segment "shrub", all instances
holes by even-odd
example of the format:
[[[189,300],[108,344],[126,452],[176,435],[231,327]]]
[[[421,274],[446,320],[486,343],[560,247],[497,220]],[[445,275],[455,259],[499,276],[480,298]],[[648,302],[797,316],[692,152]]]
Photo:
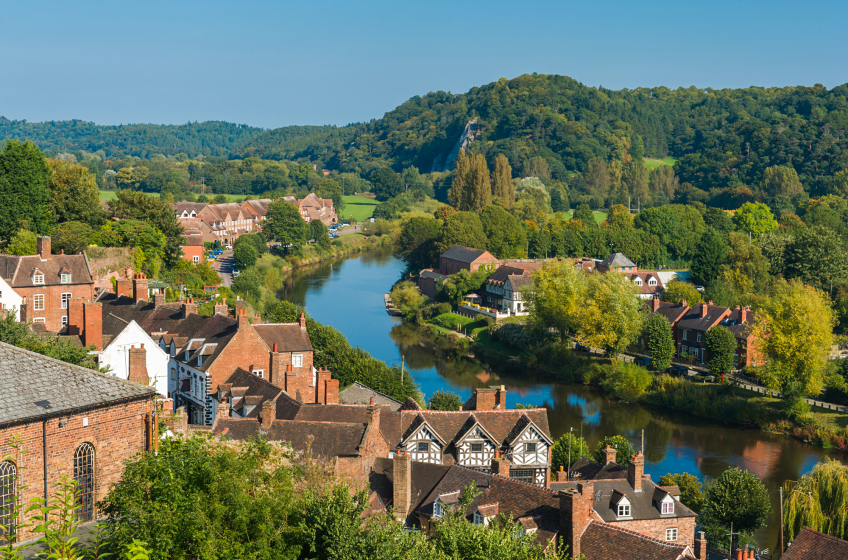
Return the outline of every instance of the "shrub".
[[[534,338],[529,334],[528,330],[524,325],[517,323],[504,323],[491,326],[490,333],[493,338],[516,348],[523,349],[528,349],[534,345]]]
[[[433,393],[427,404],[429,410],[446,411],[456,411],[461,410],[463,403],[460,396],[452,392],[439,390]]]

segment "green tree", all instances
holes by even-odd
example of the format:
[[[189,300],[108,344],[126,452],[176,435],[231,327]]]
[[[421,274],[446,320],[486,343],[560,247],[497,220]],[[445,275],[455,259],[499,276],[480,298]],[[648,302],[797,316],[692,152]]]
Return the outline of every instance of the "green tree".
[[[705,210],[703,217],[706,225],[725,235],[734,230],[734,224],[730,215],[725,211],[719,208],[711,207]]]
[[[607,446],[616,450],[616,463],[622,466],[626,467],[630,465],[632,457],[636,455],[636,451],[632,444],[623,436],[618,435],[614,436],[606,436],[599,442],[594,455],[594,460],[602,464],[604,463],[604,451]]]
[[[816,464],[810,473],[804,474],[784,499],[784,517],[783,522],[787,540],[792,541],[804,526],[844,540],[848,535],[848,517],[845,512],[848,508],[848,467],[835,460],[825,457],[822,462]]]
[[[461,410],[463,403],[462,399],[458,394],[448,391],[438,390],[432,394],[427,404],[427,408],[430,410],[445,411],[457,411]]]
[[[633,216],[625,206],[617,204],[610,207],[605,223],[610,229],[617,230],[629,229],[633,227],[634,223],[634,219]]]
[[[784,259],[787,278],[797,278],[807,283],[817,285],[826,290],[832,292],[833,283],[848,279],[848,259],[842,239],[831,229],[821,226],[812,226],[802,230],[796,234],[793,240],[786,246]]]
[[[526,256],[526,234],[524,229],[517,219],[500,206],[490,205],[483,209],[480,214],[483,230],[488,242],[487,250],[498,259],[519,258]]]
[[[0,240],[9,240],[18,229],[25,227],[37,233],[45,233],[49,225],[49,198],[48,183],[50,172],[40,148],[28,141],[22,143],[11,139],[0,152],[0,198],[3,202],[0,206]]]
[[[664,316],[658,313],[653,313],[648,321],[646,330],[648,337],[648,344],[652,362],[651,364],[654,369],[658,371],[665,371],[670,367],[675,351],[675,344],[670,323]]]
[[[723,527],[729,528],[732,524],[735,531],[749,533],[765,525],[771,510],[768,491],[762,481],[755,475],[749,471],[734,467],[726,470],[707,487],[705,494],[705,508],[708,512],[710,519],[716,522]]]
[[[407,190],[418,198],[426,196],[433,198],[435,194],[432,187],[425,177],[421,175],[417,167],[411,166],[404,169],[402,175],[402,179]]]
[[[572,215],[572,220],[580,220],[584,227],[593,227],[597,225],[593,212],[587,204],[579,204]]]
[[[577,436],[572,432],[566,432],[555,441],[551,451],[551,467],[552,473],[559,471],[561,466],[565,472],[569,472],[573,464],[581,457],[590,458],[590,450],[584,438]]]
[[[448,195],[449,204],[454,208],[461,211],[467,209],[467,204],[464,198],[467,187],[468,177],[471,167],[471,163],[465,153],[464,149],[460,148],[455,164],[451,186]]]
[[[589,161],[584,172],[583,177],[587,192],[591,195],[606,198],[609,194],[611,183],[610,175],[605,161],[600,158],[594,158]]]
[[[661,301],[678,304],[685,300],[690,307],[698,303],[703,302],[703,295],[691,284],[677,280],[673,280],[666,285],[666,288],[661,295]]]
[[[749,234],[756,240],[760,235],[778,228],[778,224],[768,206],[762,203],[757,203],[745,202],[736,212],[733,219],[734,223],[739,230]]]
[[[782,196],[790,199],[803,192],[803,187],[794,168],[787,166],[774,166],[765,169],[761,185],[761,189],[769,197]]]
[[[253,245],[249,243],[242,243],[234,246],[233,262],[234,266],[237,270],[244,270],[255,265],[258,255]]]
[[[453,214],[443,221],[438,242],[436,244],[437,250],[441,253],[445,252],[454,245],[459,245],[479,249],[485,249],[487,245],[487,239],[482,224],[478,215],[472,212],[461,211]]]
[[[582,304],[584,290],[582,273],[575,268],[572,263],[563,261],[556,261],[544,264],[533,276],[533,290],[523,295],[529,304],[531,322],[542,330],[555,329],[560,335],[561,340],[567,340],[567,335],[576,327],[575,318],[577,308]]]
[[[52,244],[52,250],[63,251],[68,254],[77,254],[83,251],[87,247],[91,240],[93,233],[92,228],[85,223],[71,221],[60,224],[54,228],[51,234]]]
[[[463,196],[463,205],[462,210],[468,210],[479,213],[487,206],[491,203],[492,190],[488,166],[485,157],[481,154],[476,154],[471,159],[471,169],[467,176],[465,183],[465,190]]]
[[[325,199],[332,199],[334,208],[337,213],[345,209],[345,203],[343,197],[342,186],[337,183],[334,179],[327,177],[318,184],[318,197]]]
[[[695,250],[690,266],[691,275],[695,281],[706,285],[718,277],[720,271],[721,265],[725,264],[727,256],[727,244],[723,235],[711,228],[707,228],[701,237]]]
[[[649,182],[648,175],[648,171],[643,161],[640,159],[631,162],[625,169],[622,176],[622,181],[634,205],[638,204],[638,201],[647,202],[649,192],[648,187]]]
[[[551,192],[551,209],[555,212],[566,212],[569,210],[569,206],[568,199],[563,194],[561,189],[557,188],[553,188]]]
[[[848,196],[848,169],[844,169],[834,174],[833,181],[833,189],[835,193],[843,197]]]
[[[436,247],[436,243],[439,238],[442,222],[436,219],[425,217],[416,216],[402,222],[395,242],[393,246],[394,254],[406,263],[407,270],[417,272],[424,268],[438,265],[439,253]]]
[[[17,313],[0,313],[0,341],[15,346],[72,364],[100,371],[94,357],[90,352],[96,350],[94,345],[83,347],[65,338],[34,333],[29,330],[29,324],[17,322]]]
[[[720,375],[729,373],[733,367],[733,360],[734,354],[737,348],[737,342],[734,335],[725,327],[721,325],[715,325],[708,330],[706,334],[705,343],[706,348],[709,352],[708,367],[710,371],[713,375]]]
[[[583,304],[577,307],[574,319],[577,340],[582,344],[590,347],[603,348],[608,355],[614,356],[620,353],[641,334],[644,323],[644,311],[641,300],[636,294],[637,287],[623,274],[584,274],[580,276],[584,287]]]
[[[384,201],[404,193],[404,185],[400,175],[388,167],[382,167],[377,169],[371,174],[370,181],[372,185],[372,191],[375,195],[377,200]]]
[[[668,202],[674,200],[677,191],[679,187],[679,181],[672,166],[660,165],[649,172],[649,185],[648,189],[653,199],[662,202]]]
[[[287,254],[297,253],[306,241],[308,233],[308,226],[295,205],[280,199],[270,204],[263,228],[263,232],[267,235],[277,239],[282,245]]]
[[[424,304],[428,301],[428,297],[422,294],[415,283],[408,281],[398,282],[392,289],[390,295],[392,303],[401,313],[404,319],[409,320],[414,320],[418,312]]]
[[[330,243],[328,226],[319,220],[312,220],[309,224],[311,238],[316,241],[320,248],[324,250],[329,249]]]
[[[550,166],[546,159],[539,157],[534,157],[524,161],[522,172],[522,177],[535,177],[543,179],[551,179],[551,171]]]
[[[680,502],[695,513],[700,513],[704,507],[705,498],[703,492],[702,485],[696,476],[688,473],[682,473],[672,474],[670,473],[659,478],[659,486],[677,486],[680,491]]]
[[[90,175],[88,169],[80,165],[58,160],[46,160],[51,171],[48,183],[48,189],[50,200],[49,206],[57,222],[81,222],[91,225],[98,225],[104,221],[105,213],[101,207],[96,178]]]
[[[182,251],[181,247],[186,241],[183,235],[184,231],[170,205],[159,199],[144,193],[126,190],[119,190],[116,194],[116,198],[110,201],[109,204],[114,216],[120,219],[131,219],[143,221],[160,232],[165,236],[165,243],[163,253],[163,260],[167,266],[174,266],[182,257]]]
[[[6,248],[5,252],[11,255],[32,255],[36,254],[37,246],[37,238],[36,233],[23,229],[17,231],[10,241]]]
[[[449,205],[443,205],[438,208],[434,213],[434,217],[438,220],[445,220],[449,216],[457,211],[455,208]]]
[[[515,200],[514,186],[512,180],[512,169],[505,155],[499,154],[495,161],[494,170],[492,178],[492,197],[500,198],[506,208],[510,208]]]
[[[787,247],[793,242],[794,237],[777,231],[773,231],[763,234],[757,241],[757,245],[769,264],[769,272],[775,276],[784,274],[786,266],[785,261]]]

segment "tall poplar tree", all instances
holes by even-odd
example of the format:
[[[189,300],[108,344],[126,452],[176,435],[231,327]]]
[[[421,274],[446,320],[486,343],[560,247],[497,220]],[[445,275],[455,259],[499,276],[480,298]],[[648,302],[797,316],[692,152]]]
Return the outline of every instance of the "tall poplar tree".
[[[500,197],[506,208],[510,208],[515,200],[514,186],[512,180],[512,170],[507,158],[503,154],[499,154],[495,161],[494,171],[492,179],[492,193],[493,197]]]
[[[463,148],[460,148],[459,153],[456,159],[455,164],[454,173],[450,189],[448,195],[449,202],[452,207],[460,211],[467,209],[463,206],[466,187],[471,164],[469,160],[466,156]]]
[[[5,149],[0,150],[0,225],[0,240],[9,240],[19,228],[25,225],[31,230],[37,233],[44,233],[49,226],[49,204],[48,182],[50,171],[41,150],[34,144],[28,141],[23,143],[13,140],[7,143]]]
[[[490,176],[487,163],[484,156],[480,153],[471,158],[471,169],[465,184],[465,192],[463,196],[463,205],[462,210],[467,210],[479,213],[487,206],[491,203],[492,191]]]

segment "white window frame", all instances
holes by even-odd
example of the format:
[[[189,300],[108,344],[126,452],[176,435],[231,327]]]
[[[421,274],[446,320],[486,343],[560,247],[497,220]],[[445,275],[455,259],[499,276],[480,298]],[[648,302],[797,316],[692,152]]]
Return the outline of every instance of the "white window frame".
[[[61,299],[61,309],[68,309],[69,307],[69,301],[72,297],[72,293],[62,293],[60,297]]]
[[[44,275],[42,274],[36,274],[34,275],[33,276],[33,284],[40,285],[44,285]]]
[[[195,254],[192,258],[192,260],[195,264],[200,262],[200,257],[196,255]]]
[[[43,311],[45,308],[45,294],[33,294],[33,311]],[[40,302],[40,307],[39,305]]]
[[[537,445],[534,441],[530,443],[525,443],[525,453],[536,453],[537,451]]]
[[[702,333],[698,332],[697,335],[697,342],[700,343],[702,338]]]
[[[442,517],[447,512],[447,508],[438,499],[434,502],[433,511],[433,517],[437,519]]]
[[[260,378],[263,378],[264,380],[264,369],[255,369],[254,368],[253,373]]]
[[[676,542],[678,539],[678,528],[667,528],[665,531],[665,540],[668,542]]]
[[[68,326],[69,321],[67,315],[63,315],[61,318],[61,325],[63,328]]]
[[[648,282],[649,286],[655,286],[657,285],[657,281],[656,280],[652,278],[651,280],[650,278]]]
[[[673,501],[669,502],[665,501],[661,503],[661,513],[664,515],[674,514],[674,505]]]
[[[64,284],[68,284],[72,282],[72,275],[69,273],[62,273],[60,276],[60,283]]]
[[[42,323],[42,324],[46,322],[45,318],[41,317],[37,317],[39,318],[33,318],[32,322],[35,323]]]
[[[628,503],[622,503],[617,506],[617,517],[631,517],[631,505]]]
[[[688,334],[688,330],[684,329],[682,331],[682,340],[687,341],[688,341],[688,337],[687,339]]]
[[[292,366],[295,367],[303,367],[303,354],[292,354]]]

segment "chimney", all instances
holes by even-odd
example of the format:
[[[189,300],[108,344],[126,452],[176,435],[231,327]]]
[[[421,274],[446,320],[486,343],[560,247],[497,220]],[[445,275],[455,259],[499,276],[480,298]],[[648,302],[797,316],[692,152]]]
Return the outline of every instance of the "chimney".
[[[213,308],[214,310],[214,314],[219,314],[227,317],[229,313],[229,309],[226,303],[226,299],[222,298],[219,303],[216,303]]]
[[[746,560],[747,554],[744,554],[742,548],[738,548],[737,551],[737,560]]]
[[[154,294],[153,299],[154,304],[154,308],[158,308],[162,306],[166,303],[166,298],[165,294]]]
[[[255,314],[253,324],[260,324],[262,323],[261,318],[262,317],[258,314]]]
[[[235,313],[237,317],[245,308],[245,304],[244,300],[241,300],[240,296],[237,296],[237,300],[235,306]]]
[[[475,396],[475,406],[474,410],[494,410],[496,405],[497,398],[496,397],[496,393],[500,388],[474,388]]]
[[[102,350],[103,331],[102,322],[102,303],[85,303],[83,308],[84,316],[84,330],[83,337],[85,346],[94,345],[97,350]]]
[[[183,303],[181,307],[182,311],[182,319],[186,319],[190,314],[197,314],[197,305],[192,298],[187,298]]]
[[[37,239],[37,253],[43,261],[49,259],[51,254],[51,237],[47,236],[38,236]]]
[[[84,312],[84,298],[71,298],[68,303],[68,335],[78,335],[82,337],[85,329]]]
[[[279,385],[282,379],[282,370],[281,355],[278,351],[278,346],[276,341],[273,346],[273,349],[270,355],[269,382],[275,385]]]
[[[327,394],[328,382],[331,378],[331,372],[326,368],[319,368],[316,372],[316,382],[317,384],[315,388],[315,402],[321,404],[337,404],[327,402]]]
[[[617,450],[607,445],[603,451],[604,461],[604,465],[608,464],[608,463],[616,461],[617,454]]]
[[[563,482],[567,481],[567,474],[564,470],[564,468],[561,464],[556,474],[556,481],[559,482]]]
[[[654,295],[652,298],[652,311],[656,312],[659,309],[660,305],[660,300],[658,295]]]
[[[306,323],[305,314],[301,313],[298,321],[300,325],[301,329],[306,329]]]
[[[492,460],[491,469],[491,474],[499,475],[508,478],[510,477],[510,461],[504,457],[501,456],[500,450],[496,450],[495,456]]]
[[[591,514],[593,507],[593,485],[590,481],[583,483],[578,483],[577,488],[570,488],[559,493],[560,503],[560,525],[561,545],[567,546],[572,559],[581,557],[581,545],[580,540],[584,529],[591,519]]]
[[[328,379],[326,382],[326,400],[325,404],[339,404],[339,379]]]
[[[701,304],[700,314],[701,318],[706,317],[708,309],[707,303],[705,302]]]
[[[276,416],[276,401],[270,399],[263,402],[261,411],[260,416],[260,425],[265,428],[270,427],[272,423]]]
[[[688,307],[688,303],[686,299],[681,299],[680,305],[683,307]]]
[[[20,310],[20,322],[25,324],[29,321],[30,313],[28,300],[25,296],[22,300]]]
[[[707,560],[707,544],[705,536],[705,533],[702,531],[698,533],[698,538],[694,544],[694,554],[697,560]]]
[[[630,465],[628,467],[628,476],[627,474],[628,481],[633,488],[635,492],[642,492],[642,479],[644,475],[644,457],[640,450],[636,455],[632,456]]]
[[[149,300],[148,285],[148,280],[145,274],[141,273],[134,274],[133,285],[134,302],[137,304],[141,301],[147,302]]]
[[[225,396],[221,401],[217,408],[216,418],[228,418],[230,415],[230,409],[228,400]]]
[[[378,429],[380,425],[381,411],[381,406],[376,404],[373,397],[370,399],[370,403],[367,409],[368,419],[369,423],[376,429]]]
[[[147,386],[150,381],[147,370],[146,361],[146,351],[142,343],[138,349],[133,345],[129,350],[129,371],[128,380],[137,383]]]
[[[405,453],[405,450],[400,450],[393,456],[393,504],[395,516],[398,520],[405,521],[410,512],[411,500],[411,457]]]
[[[128,279],[124,279],[118,278],[116,281],[116,296],[120,297],[123,296],[129,297],[131,294],[131,284]]]
[[[739,319],[740,323],[745,323],[747,320],[747,314],[748,310],[747,306],[742,306],[740,310],[740,314]]]
[[[495,396],[495,409],[502,410],[506,409],[506,390],[504,385],[501,385],[497,390]]]
[[[245,329],[249,323],[248,317],[245,310],[241,310],[241,314],[238,315],[237,320],[237,326],[239,330]]]

